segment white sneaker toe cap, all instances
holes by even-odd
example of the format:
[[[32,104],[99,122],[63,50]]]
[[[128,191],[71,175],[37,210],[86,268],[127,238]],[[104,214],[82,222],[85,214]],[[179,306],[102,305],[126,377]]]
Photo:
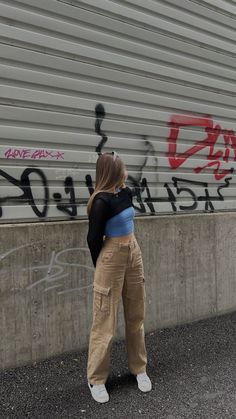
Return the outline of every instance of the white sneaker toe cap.
[[[139,373],[141,374],[137,374],[136,379],[137,379],[138,387],[142,392],[147,392],[151,391],[152,387],[152,385],[150,379],[146,373]]]
[[[89,388],[91,392],[92,396],[94,400],[100,403],[104,403],[109,401],[109,396],[107,392],[106,388],[104,384],[94,385],[90,385],[92,384],[88,383]]]

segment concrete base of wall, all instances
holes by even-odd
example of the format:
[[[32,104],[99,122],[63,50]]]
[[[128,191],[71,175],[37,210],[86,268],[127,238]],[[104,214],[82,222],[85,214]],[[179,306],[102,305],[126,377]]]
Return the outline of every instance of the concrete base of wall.
[[[1,226],[0,277],[0,306],[1,310],[0,325],[0,368],[7,368],[29,363],[61,353],[83,349],[88,345],[92,314],[92,285],[94,271],[86,241],[87,230],[88,226],[87,221],[72,221],[74,222],[42,223]],[[134,219],[136,235],[143,253],[147,295],[146,332],[236,310],[236,213],[186,215],[170,216],[151,216]],[[120,309],[117,331],[117,338],[124,337],[124,327],[122,309]]]

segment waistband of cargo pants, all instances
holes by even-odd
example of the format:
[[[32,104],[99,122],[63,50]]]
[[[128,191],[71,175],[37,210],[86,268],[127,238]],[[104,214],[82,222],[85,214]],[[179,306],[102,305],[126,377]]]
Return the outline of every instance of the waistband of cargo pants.
[[[117,249],[126,248],[132,249],[139,245],[138,244],[137,241],[135,237],[130,239],[128,242],[116,241],[112,240],[112,238],[106,237],[105,238],[103,244],[104,247],[115,248]]]

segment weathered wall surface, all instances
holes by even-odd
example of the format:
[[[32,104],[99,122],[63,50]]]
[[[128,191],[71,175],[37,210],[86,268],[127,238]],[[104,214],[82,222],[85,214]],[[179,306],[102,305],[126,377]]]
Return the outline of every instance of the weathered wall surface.
[[[216,212],[236,210],[236,137],[235,132],[236,110],[235,106],[236,34],[235,29],[236,5],[222,0],[98,0],[0,0],[0,223],[0,367],[8,367],[87,346],[91,315],[93,268],[85,239],[87,231],[86,203],[94,186],[97,152],[115,150],[124,160],[129,172],[128,184],[133,190],[136,217],[135,222],[144,257],[147,285],[147,330],[192,320],[236,308],[235,263],[235,212],[206,214]],[[119,316],[118,335],[123,337],[123,320]]]
[[[96,148],[100,143],[102,151],[116,150],[124,160],[129,171],[128,183],[133,189],[137,215],[193,211],[231,210],[236,208],[235,191],[236,144],[235,127],[236,114],[235,103],[236,40],[235,29],[236,5],[222,0],[129,0],[123,1],[89,0],[0,0],[0,222],[11,222],[81,218],[86,218],[85,206],[94,184],[94,172],[97,155]]]
[[[0,256],[1,272],[0,315],[0,367],[4,368],[30,362],[56,354],[83,348],[87,346],[91,323],[93,269],[89,252],[86,243],[87,222],[82,221],[55,223],[40,223],[20,225],[3,225],[0,229],[3,247]],[[236,309],[236,213],[209,214],[149,217],[135,219],[136,235],[143,251],[147,296],[146,331],[187,322]],[[124,326],[121,306],[117,332],[119,338],[124,336]]]

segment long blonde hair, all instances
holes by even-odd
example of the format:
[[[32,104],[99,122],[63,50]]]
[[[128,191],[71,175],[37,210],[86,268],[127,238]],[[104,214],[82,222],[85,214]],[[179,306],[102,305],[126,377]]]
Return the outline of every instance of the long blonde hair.
[[[126,170],[125,166],[123,162],[118,155],[111,153],[102,153],[98,158],[96,164],[96,180],[95,189],[93,193],[90,197],[87,204],[87,214],[89,215],[91,208],[93,200],[96,194],[103,191],[110,192],[114,190],[114,188],[119,187],[125,182],[126,176]]]

